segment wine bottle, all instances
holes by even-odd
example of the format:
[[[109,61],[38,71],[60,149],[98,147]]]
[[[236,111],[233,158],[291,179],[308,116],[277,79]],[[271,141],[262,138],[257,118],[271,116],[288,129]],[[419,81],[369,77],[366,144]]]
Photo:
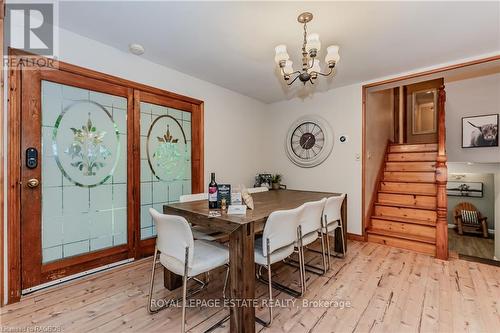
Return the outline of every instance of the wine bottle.
[[[208,186],[208,195],[209,209],[216,209],[217,207],[217,199],[218,195],[217,190],[217,184],[215,180],[215,173],[211,173],[211,180]]]

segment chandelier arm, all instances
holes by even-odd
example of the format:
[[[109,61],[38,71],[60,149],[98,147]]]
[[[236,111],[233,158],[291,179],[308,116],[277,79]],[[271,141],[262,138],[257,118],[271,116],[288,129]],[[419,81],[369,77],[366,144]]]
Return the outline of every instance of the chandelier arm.
[[[309,82],[313,85],[314,85],[314,81],[311,79],[313,78],[309,79]]]
[[[298,70],[291,73],[286,73],[284,72],[284,68],[281,68],[281,72],[283,76],[289,75],[288,76],[296,74],[300,74],[302,72],[298,71]]]
[[[322,76],[327,76],[331,75],[333,71],[333,66],[328,73],[314,72],[312,72]]]
[[[292,85],[299,77],[301,75],[297,75],[291,82],[287,83],[288,86]]]

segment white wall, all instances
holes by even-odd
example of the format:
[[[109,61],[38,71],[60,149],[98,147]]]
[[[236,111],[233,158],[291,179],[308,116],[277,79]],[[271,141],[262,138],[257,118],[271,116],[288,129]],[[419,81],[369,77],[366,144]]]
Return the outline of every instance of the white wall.
[[[348,193],[348,232],[356,234],[362,234],[361,207],[361,161],[360,157],[362,145],[362,118],[361,85],[356,84],[313,95],[304,99],[296,98],[291,100],[274,103],[269,106],[266,121],[268,127],[265,136],[265,146],[267,159],[266,170],[283,175],[283,183],[292,189],[299,189],[340,192]],[[332,152],[326,161],[314,168],[301,168],[292,163],[286,155],[284,147],[286,134],[289,127],[297,118],[307,114],[316,114],[321,116],[329,122],[333,129],[335,140]],[[338,140],[339,135],[349,135],[349,141],[342,145]]]
[[[259,159],[254,158],[260,153],[260,144],[256,144],[264,113],[266,105],[261,102],[213,84],[156,64],[134,55],[122,52],[116,49],[65,30],[60,29],[60,60],[130,80],[138,82],[169,91],[196,98],[204,101],[205,119],[205,179],[208,184],[210,171],[216,172],[218,181],[236,184],[241,183],[252,186],[254,174],[259,170]]]
[[[445,82],[446,90],[446,121],[447,149],[448,161],[453,162],[500,162],[500,147],[462,148],[462,117],[500,113],[500,73],[463,80],[450,82]]]
[[[373,92],[368,92],[366,96],[366,112],[365,116],[366,122],[370,126],[366,126],[365,133],[366,140],[365,185],[365,214],[367,214],[375,190],[377,178],[381,164],[385,157],[385,151],[388,140],[394,141],[394,95],[392,89]]]

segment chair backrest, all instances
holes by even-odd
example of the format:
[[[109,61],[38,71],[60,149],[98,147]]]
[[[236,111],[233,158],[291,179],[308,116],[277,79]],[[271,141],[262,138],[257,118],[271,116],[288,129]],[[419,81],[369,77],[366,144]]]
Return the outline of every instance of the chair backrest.
[[[269,190],[266,186],[263,186],[259,187],[249,188],[247,189],[250,194],[264,192],[269,191]]]
[[[472,204],[468,202],[462,202],[458,204],[457,204],[454,209],[455,216],[460,215],[461,215],[461,211],[478,211],[476,207]]]
[[[325,219],[324,223],[330,223],[341,219],[341,207],[344,200],[346,196],[346,194],[342,194],[339,196],[334,196],[327,198],[324,209],[323,214],[324,219]]]
[[[206,200],[208,200],[208,193],[200,193],[196,194],[191,194],[181,195],[179,200],[180,200],[181,203],[188,202]]]
[[[302,205],[303,209],[299,223],[301,227],[301,231],[302,235],[305,235],[321,228],[322,224],[322,215],[326,200],[326,197],[318,201],[307,202]]]
[[[183,265],[185,262],[185,255],[186,247],[189,247],[188,266],[191,267],[193,259],[194,241],[191,229],[186,219],[180,216],[162,214],[150,207],[149,211],[155,224],[157,232],[156,246],[161,253],[180,261]]]
[[[271,253],[280,248],[293,244],[297,239],[297,229],[303,209],[302,206],[294,209],[275,211],[270,214],[266,222],[263,233],[263,252],[264,256],[267,256],[267,241],[269,238],[270,244],[270,251]]]

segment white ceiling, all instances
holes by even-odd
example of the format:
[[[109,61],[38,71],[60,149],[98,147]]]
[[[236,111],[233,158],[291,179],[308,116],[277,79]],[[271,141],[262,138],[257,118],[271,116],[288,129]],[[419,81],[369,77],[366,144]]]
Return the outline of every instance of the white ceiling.
[[[62,27],[127,52],[129,43],[141,43],[145,48],[144,58],[268,103],[290,98],[301,92],[300,86],[291,89],[283,85],[275,69],[274,58],[274,45],[285,43],[295,64],[299,64],[302,35],[302,27],[295,19],[303,11],[311,11],[315,17],[308,27],[309,32],[319,32],[323,47],[338,43],[341,57],[334,79],[324,79],[315,89],[323,90],[373,79],[414,69],[500,50],[500,2],[266,2],[60,2],[59,22]],[[319,58],[324,59],[324,47]]]

